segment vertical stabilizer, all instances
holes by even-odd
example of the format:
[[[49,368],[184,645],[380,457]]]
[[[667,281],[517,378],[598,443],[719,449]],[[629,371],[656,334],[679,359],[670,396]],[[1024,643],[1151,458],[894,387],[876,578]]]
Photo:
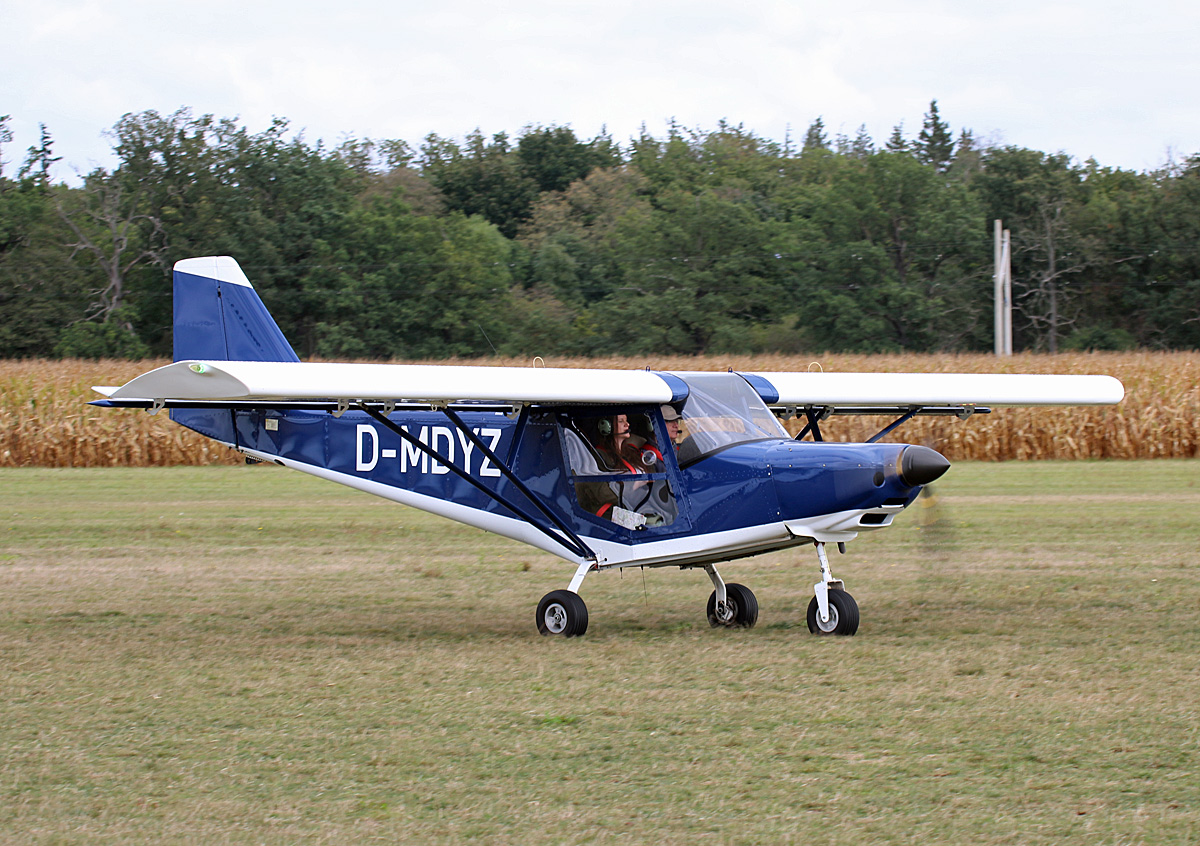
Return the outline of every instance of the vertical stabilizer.
[[[220,361],[300,361],[236,261],[227,256],[184,259],[175,264],[173,290],[173,357],[175,361],[194,359]]]
[[[173,285],[173,357],[175,361],[194,359],[216,361],[270,361],[295,362],[299,359],[236,261],[227,256],[186,259],[175,263]],[[231,445],[239,443],[234,414],[227,409],[172,409],[171,419],[206,436]]]

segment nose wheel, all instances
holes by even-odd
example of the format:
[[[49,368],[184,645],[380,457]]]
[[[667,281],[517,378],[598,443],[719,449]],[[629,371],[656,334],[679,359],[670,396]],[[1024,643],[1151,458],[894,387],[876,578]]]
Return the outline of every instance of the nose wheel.
[[[843,590],[830,590],[827,597],[828,607],[828,617],[824,620],[820,619],[818,599],[814,596],[810,601],[807,611],[807,622],[809,630],[812,634],[849,636],[855,634],[859,625],[859,610],[856,602],[851,595]]]
[[[814,597],[810,601],[807,611],[807,624],[811,633],[819,635],[831,635],[852,636],[857,632],[859,625],[859,610],[856,602],[851,595],[844,590],[844,582],[833,577],[823,542],[815,542],[821,567],[822,580],[814,585]]]

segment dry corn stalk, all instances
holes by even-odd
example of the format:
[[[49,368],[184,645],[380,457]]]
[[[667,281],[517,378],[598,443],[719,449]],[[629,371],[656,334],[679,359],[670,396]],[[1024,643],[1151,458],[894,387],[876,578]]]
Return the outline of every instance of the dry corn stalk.
[[[1001,409],[963,421],[941,417],[915,418],[890,435],[887,440],[930,445],[953,460],[1122,458],[1188,458],[1200,456],[1200,352],[1133,352],[1045,356],[1021,355],[1001,361],[989,355],[909,355],[733,356],[588,359],[546,359],[546,365],[591,368],[776,371],[807,370],[814,361],[827,371],[1110,374],[1124,382],[1127,396],[1119,406],[1097,408]],[[118,385],[166,361],[27,361],[0,361],[0,466],[143,466],[237,464],[242,459],[230,450],[170,422],[166,414],[151,416],[142,411],[103,409],[86,405],[98,396],[89,387],[98,384]],[[821,426],[827,440],[863,440],[889,421],[880,418],[832,417]],[[528,359],[455,363],[531,365]]]

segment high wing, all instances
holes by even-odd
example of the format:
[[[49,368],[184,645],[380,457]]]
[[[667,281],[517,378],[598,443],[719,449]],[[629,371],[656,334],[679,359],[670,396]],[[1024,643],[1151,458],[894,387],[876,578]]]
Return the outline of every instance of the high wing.
[[[769,406],[823,407],[846,412],[867,407],[886,407],[1009,406],[1105,405],[1121,402],[1125,390],[1118,379],[1102,375],[861,373],[811,372],[763,372],[745,375],[758,390]],[[755,384],[761,379],[766,385]]]
[[[497,367],[477,366],[186,360],[149,371],[120,387],[96,387],[111,401],[172,404],[190,401],[394,401],[438,403],[467,401],[540,404],[666,404],[684,401],[688,387],[674,374],[640,370]],[[1100,405],[1119,403],[1125,392],[1120,382],[1112,377],[1062,375],[760,372],[742,374],[768,405],[777,408],[819,408],[841,413],[988,406]]]
[[[141,375],[120,388],[95,388],[112,400],[165,400],[241,400],[329,400],[439,402],[480,401],[519,403],[588,404],[665,404],[686,398],[686,387],[678,380],[648,371],[639,371],[437,365],[412,365],[238,361],[178,361]]]

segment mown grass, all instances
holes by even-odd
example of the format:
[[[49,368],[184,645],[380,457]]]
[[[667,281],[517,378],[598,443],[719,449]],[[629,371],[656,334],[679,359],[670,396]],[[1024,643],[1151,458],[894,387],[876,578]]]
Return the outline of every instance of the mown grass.
[[[1200,841],[1200,585],[1195,578],[1200,492],[1196,461],[960,464],[891,529],[862,537],[832,563],[862,608],[863,626],[855,639],[814,639],[802,621],[817,563],[808,549],[724,566],[723,574],[756,590],[763,612],[754,631],[711,631],[702,614],[710,586],[702,574],[665,570],[591,575],[582,587],[593,622],[582,640],[542,639],[533,627],[533,606],[544,592],[567,584],[570,566],[502,539],[273,467],[0,471],[0,744],[0,840],[25,843],[567,842],[764,843],[1186,844]]]

